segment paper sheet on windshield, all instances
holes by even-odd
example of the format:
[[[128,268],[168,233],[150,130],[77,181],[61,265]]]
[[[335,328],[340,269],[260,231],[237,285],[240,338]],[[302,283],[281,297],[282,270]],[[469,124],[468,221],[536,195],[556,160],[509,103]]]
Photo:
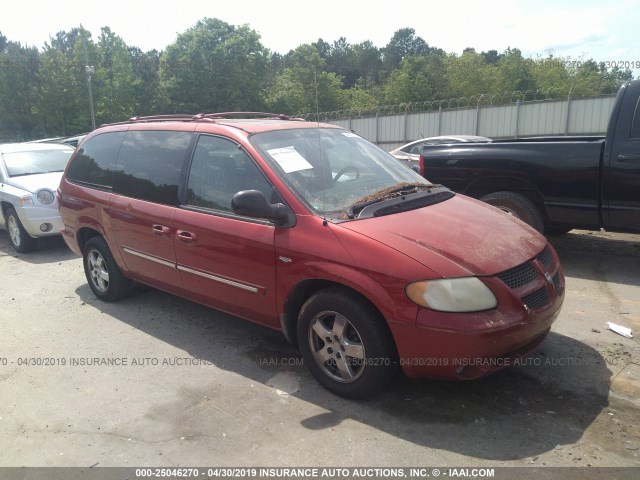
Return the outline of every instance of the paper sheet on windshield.
[[[286,173],[290,173],[298,171],[312,169],[313,167],[300,153],[296,151],[294,147],[290,146],[291,147],[285,147],[268,150],[268,152],[284,171]]]

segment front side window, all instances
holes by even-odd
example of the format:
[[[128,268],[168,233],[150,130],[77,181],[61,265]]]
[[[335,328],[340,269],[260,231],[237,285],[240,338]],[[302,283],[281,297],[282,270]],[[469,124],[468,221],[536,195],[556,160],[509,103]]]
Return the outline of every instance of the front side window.
[[[187,205],[226,212],[232,212],[231,201],[235,193],[244,190],[260,190],[271,204],[280,201],[274,189],[251,158],[233,142],[223,138],[211,136],[200,136],[194,152],[189,177],[187,191]]]
[[[88,140],[78,151],[69,166],[66,175],[68,180],[91,186],[110,189],[113,185],[113,171],[115,167],[117,155],[125,135],[124,131],[119,132],[110,132],[98,135]]]
[[[179,187],[181,179],[183,165],[187,155],[187,150],[192,136],[192,132],[164,131],[133,131],[127,132],[119,153],[113,181],[113,192],[119,194],[147,201],[169,205],[177,205]]]
[[[345,130],[335,128],[305,129],[300,128],[267,132],[253,135],[250,140],[254,146],[271,165],[274,170],[300,199],[316,214],[337,218],[345,218],[348,208],[372,194],[408,183],[429,186],[429,182],[418,174],[399,162],[386,152],[355,134]]]

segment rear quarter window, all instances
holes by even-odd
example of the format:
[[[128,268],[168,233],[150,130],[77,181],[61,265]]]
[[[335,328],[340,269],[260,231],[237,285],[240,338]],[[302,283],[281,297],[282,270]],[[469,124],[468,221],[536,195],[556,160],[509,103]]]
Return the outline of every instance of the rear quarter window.
[[[113,172],[115,168],[116,160],[118,153],[126,132],[108,132],[94,137],[85,142],[78,151],[67,168],[66,177],[70,181],[87,185],[102,189],[110,189],[113,185]]]
[[[162,131],[133,131],[129,130],[122,144],[114,175],[113,189],[115,193],[156,203],[171,205],[178,205],[178,195],[182,174],[183,167],[192,135],[192,132]]]

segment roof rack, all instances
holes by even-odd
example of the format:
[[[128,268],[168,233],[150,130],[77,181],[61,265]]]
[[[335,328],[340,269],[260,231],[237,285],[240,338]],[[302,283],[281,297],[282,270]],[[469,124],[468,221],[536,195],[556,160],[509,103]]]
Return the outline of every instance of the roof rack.
[[[120,125],[134,123],[157,122],[165,122],[174,121],[191,122],[205,120],[240,119],[252,118],[263,119],[272,119],[298,121],[305,121],[302,118],[292,117],[282,114],[259,112],[222,112],[220,113],[212,113],[208,114],[202,113],[194,115],[188,114],[174,114],[147,116],[132,117],[127,121],[110,123],[106,125]]]

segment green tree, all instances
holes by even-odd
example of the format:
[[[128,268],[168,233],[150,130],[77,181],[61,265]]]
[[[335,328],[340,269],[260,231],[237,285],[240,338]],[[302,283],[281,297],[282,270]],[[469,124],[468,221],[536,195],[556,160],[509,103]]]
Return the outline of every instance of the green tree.
[[[394,70],[389,77],[384,87],[384,96],[386,104],[398,104],[412,102],[422,102],[442,98],[446,95],[446,81],[444,77],[444,63],[439,55],[434,53],[424,56],[409,56],[402,61],[399,69]]]
[[[4,141],[15,141],[32,139],[42,133],[43,129],[40,117],[37,112],[38,90],[38,77],[39,57],[38,50],[34,47],[25,47],[18,43],[10,41],[3,37],[0,53],[0,138]]]
[[[497,63],[498,75],[496,89],[501,92],[511,92],[520,91],[518,92],[532,91],[536,89],[536,84],[530,67],[531,63],[528,59],[523,59],[520,49],[514,49],[509,48],[502,54],[501,54]],[[489,69],[495,64],[488,64]],[[485,55],[485,63],[488,57]]]
[[[122,38],[113,33],[109,27],[103,27],[97,44],[98,60],[95,69],[93,95],[96,120],[97,124],[126,120],[136,114],[139,106],[136,96],[139,80],[134,77],[131,53]]]
[[[268,50],[262,46],[258,33],[246,26],[235,27],[217,19],[206,18],[200,21],[194,26],[178,36],[177,41],[168,46],[160,60],[160,81],[166,108],[173,112],[191,113],[236,110],[256,110],[262,108],[264,95],[263,88],[267,72]]]
[[[403,28],[396,31],[387,45],[382,49],[384,65],[388,73],[400,67],[402,60],[409,56],[420,56],[425,55],[432,50],[424,40],[420,37],[415,35],[415,30],[412,28]]]
[[[487,64],[484,55],[471,50],[467,50],[461,55],[453,54],[448,54],[445,58],[444,62],[445,68],[445,74],[449,84],[448,93],[448,98],[458,98],[463,97],[468,98],[485,94],[499,93],[499,75],[497,66]]]
[[[160,84],[159,70],[160,64],[160,53],[155,49],[144,53],[139,47],[128,47],[131,58],[133,79],[133,86],[137,109],[135,113],[136,116],[152,115],[162,113],[158,106],[158,100]]]
[[[42,117],[48,134],[65,136],[72,135],[88,131],[91,125],[89,114],[89,104],[84,69],[84,59],[83,34],[86,37],[90,54],[90,64],[95,65],[97,56],[95,46],[90,40],[91,35],[87,30],[74,29],[69,32],[59,32],[46,43],[40,57],[40,95],[38,105],[38,109]]]
[[[271,110],[289,114],[301,114],[313,112],[323,112],[343,109],[347,104],[345,92],[341,88],[341,78],[334,73],[325,71],[326,63],[315,48],[310,44],[300,46],[288,55],[288,66],[275,76],[268,94],[267,101]]]

